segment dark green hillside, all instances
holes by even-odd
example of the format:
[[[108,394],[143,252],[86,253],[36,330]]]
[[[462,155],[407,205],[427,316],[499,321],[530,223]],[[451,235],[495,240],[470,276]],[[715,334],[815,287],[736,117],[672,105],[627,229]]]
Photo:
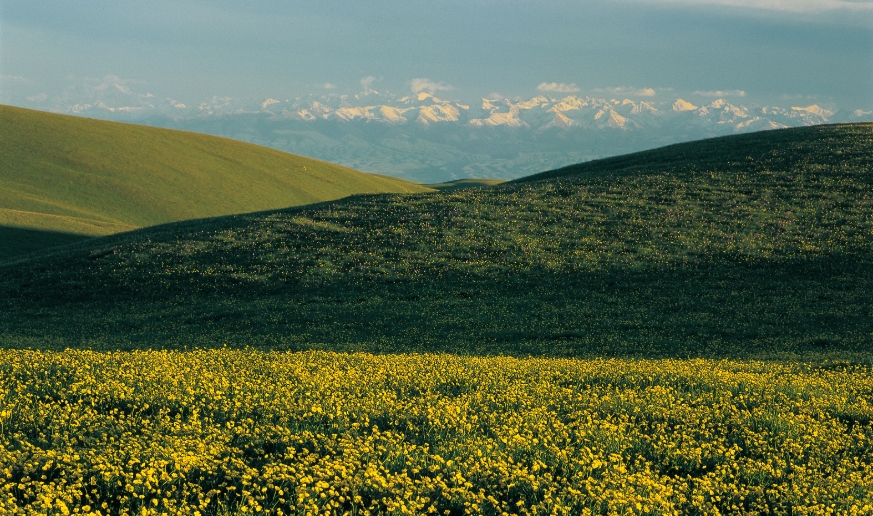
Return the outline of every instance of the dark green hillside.
[[[0,261],[40,247],[62,244],[78,236],[104,235],[171,221],[285,207],[333,199],[357,193],[428,191],[425,187],[397,179],[363,173],[340,166],[227,139],[193,133],[59,115],[0,105]],[[4,238],[10,229],[39,231],[42,237],[22,247],[19,240]]]
[[[873,124],[860,124],[785,130],[681,145],[619,159],[590,163],[547,180],[429,194],[360,196],[306,207],[170,224],[75,245],[62,252],[0,267],[0,338],[6,346],[171,347],[229,344],[305,348],[553,354],[558,355],[609,354],[743,356],[827,351],[870,352],[873,334]]]
[[[734,171],[740,174],[763,172],[783,172],[812,173],[820,167],[840,167],[846,169],[870,170],[873,158],[869,148],[862,143],[847,144],[846,138],[849,133],[855,134],[863,141],[870,136],[871,124],[818,126],[752,133],[716,138],[681,144],[573,165],[521,178],[515,182],[526,182],[569,177],[597,177],[624,174],[660,174],[668,171],[683,175],[712,171],[727,172]]]
[[[488,179],[468,178],[442,183],[430,184],[424,185],[433,189],[445,192],[468,188],[484,187],[493,186],[506,182],[505,180],[493,179]]]

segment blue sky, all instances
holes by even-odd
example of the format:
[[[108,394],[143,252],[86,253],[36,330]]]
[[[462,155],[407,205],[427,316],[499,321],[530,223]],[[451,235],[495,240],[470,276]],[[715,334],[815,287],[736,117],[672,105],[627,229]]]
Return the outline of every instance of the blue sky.
[[[546,89],[592,94],[686,98],[717,92],[775,105],[819,103],[852,109],[873,109],[873,2],[857,0],[703,0],[521,1],[505,0],[357,1],[339,0],[298,2],[273,0],[254,2],[175,0],[126,1],[114,0],[4,0],[0,5],[0,101],[24,106],[26,98],[53,97],[76,83],[116,75],[139,91],[192,103],[215,95],[247,98],[288,97],[323,91],[354,93],[367,87],[401,93],[417,87],[442,88],[448,98],[471,99],[492,94],[528,97]]]

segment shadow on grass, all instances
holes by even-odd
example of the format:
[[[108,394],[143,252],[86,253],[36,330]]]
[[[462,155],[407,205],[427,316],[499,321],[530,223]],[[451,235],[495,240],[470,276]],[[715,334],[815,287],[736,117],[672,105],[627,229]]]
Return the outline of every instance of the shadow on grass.
[[[0,262],[2,262],[20,257],[30,253],[38,252],[55,247],[82,241],[93,237],[83,235],[12,227],[0,226]]]
[[[330,281],[318,284],[291,282],[273,285],[235,282],[222,286],[202,281],[165,283],[144,277],[132,284],[69,283],[63,291],[43,283],[21,283],[0,307],[8,316],[0,322],[0,347],[48,346],[107,349],[212,347],[226,345],[286,349],[323,349],[378,352],[437,352],[578,357],[605,356],[686,357],[756,357],[803,353],[869,353],[873,331],[872,265],[868,256],[832,256],[794,262],[746,264],[723,262],[695,268],[656,271],[632,270],[591,271],[559,274],[533,271],[502,277],[444,274],[439,281]]]
[[[506,182],[505,180],[493,179],[481,179],[472,178],[434,184],[430,184],[424,185],[436,190],[444,192],[451,192],[462,189],[471,188],[488,187],[497,185]]]

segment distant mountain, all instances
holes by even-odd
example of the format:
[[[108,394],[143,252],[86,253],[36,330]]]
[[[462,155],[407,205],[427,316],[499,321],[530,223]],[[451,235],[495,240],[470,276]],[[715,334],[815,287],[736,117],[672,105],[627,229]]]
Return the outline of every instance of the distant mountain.
[[[161,99],[127,92],[121,87],[112,92],[111,102],[95,99],[65,109],[81,115],[132,121],[224,136],[345,165],[360,170],[387,174],[428,184],[470,177],[515,178],[570,164],[692,140],[768,129],[873,120],[873,113],[859,110],[831,111],[815,105],[782,107],[733,104],[721,98],[699,106],[681,98],[666,102],[569,95],[564,97],[539,96],[529,99],[484,99],[474,104],[442,99],[426,92],[403,96],[372,91],[355,95],[312,95],[295,99],[247,101],[217,96],[196,106],[187,106],[172,99]]]
[[[240,142],[199,134],[59,115],[0,105],[0,260],[85,237],[109,234],[166,222],[307,204],[362,193],[429,191],[426,187],[397,179],[365,174],[348,168]]]

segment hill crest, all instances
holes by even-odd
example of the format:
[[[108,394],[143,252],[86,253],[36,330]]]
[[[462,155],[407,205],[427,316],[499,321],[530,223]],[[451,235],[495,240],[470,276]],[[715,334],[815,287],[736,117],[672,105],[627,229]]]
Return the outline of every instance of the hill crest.
[[[334,199],[360,193],[409,192],[429,191],[426,187],[402,180],[355,171],[349,168],[225,138],[186,132],[40,112],[0,105],[0,227],[61,232],[93,236],[173,221],[273,209]]]

